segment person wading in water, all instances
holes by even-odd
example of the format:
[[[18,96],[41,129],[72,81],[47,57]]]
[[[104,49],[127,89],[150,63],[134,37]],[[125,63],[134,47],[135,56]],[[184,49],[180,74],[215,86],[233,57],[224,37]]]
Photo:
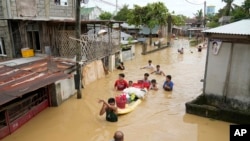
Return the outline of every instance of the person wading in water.
[[[113,98],[109,98],[108,100],[108,104],[107,102],[103,100],[99,100],[99,103],[103,103],[103,105],[100,111],[99,115],[102,116],[105,112],[106,114],[106,120],[110,122],[117,122],[118,120],[117,111],[117,107],[115,105],[115,99]]]

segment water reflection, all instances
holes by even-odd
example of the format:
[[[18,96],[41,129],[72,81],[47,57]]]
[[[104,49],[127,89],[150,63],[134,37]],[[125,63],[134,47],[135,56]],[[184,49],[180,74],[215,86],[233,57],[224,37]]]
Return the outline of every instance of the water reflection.
[[[125,140],[154,141],[162,141],[166,140],[177,141],[229,141],[229,123],[222,122],[191,115],[185,113],[185,102],[192,100],[201,93],[202,84],[199,80],[203,79],[206,55],[206,50],[203,49],[202,52],[197,52],[196,48],[188,48],[188,40],[175,40],[174,46],[145,56],[141,55],[141,45],[136,46],[136,55],[134,59],[125,62],[126,71],[117,70],[101,79],[90,84],[83,89],[83,99],[79,100],[74,97],[64,102],[60,107],[54,108],[49,108],[42,112],[37,116],[16,132],[3,140],[6,141],[14,141],[12,140],[25,141],[34,140],[39,141],[50,140],[71,141],[100,141],[109,140],[113,137],[113,133],[117,130],[122,130],[125,134]],[[155,75],[151,74],[148,78],[157,80],[159,89],[158,91],[150,91],[144,101],[132,112],[126,115],[119,117],[118,123],[110,123],[105,121],[105,116],[99,117],[99,112],[101,105],[97,103],[97,98],[107,99],[120,93],[113,90],[114,81],[117,79],[119,73],[125,73],[125,79],[136,81],[143,78],[143,74],[150,71],[138,69],[145,65],[150,58],[154,65],[160,65],[165,74],[171,74],[175,89],[171,92],[167,92],[162,89],[162,85],[165,80],[164,76]],[[180,46],[184,46],[184,54],[178,54],[177,50]]]

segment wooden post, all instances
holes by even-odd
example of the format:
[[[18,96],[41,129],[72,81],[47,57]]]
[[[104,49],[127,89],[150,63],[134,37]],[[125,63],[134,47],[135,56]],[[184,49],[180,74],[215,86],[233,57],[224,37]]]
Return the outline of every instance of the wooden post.
[[[169,15],[167,20],[168,24],[168,33],[167,37],[168,35],[167,40],[167,46],[170,46],[171,38],[171,33],[172,27],[171,29],[172,23],[172,19],[171,15]]]
[[[77,99],[81,99],[82,97],[82,73],[81,69],[82,67],[80,62],[81,62],[82,59],[81,50],[82,52],[81,47],[80,41],[77,41],[76,48],[76,67],[77,65],[76,76],[78,77],[77,80],[79,83],[78,87],[76,88],[77,90]],[[75,25],[76,38],[79,39],[80,39],[81,31],[81,27],[80,10],[80,5],[81,7],[80,1],[82,0],[76,0],[76,7],[75,22],[76,22]]]

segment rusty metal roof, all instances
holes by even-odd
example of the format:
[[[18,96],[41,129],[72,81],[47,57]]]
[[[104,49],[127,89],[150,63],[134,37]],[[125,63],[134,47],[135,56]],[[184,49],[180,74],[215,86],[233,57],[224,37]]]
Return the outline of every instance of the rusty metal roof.
[[[250,35],[250,27],[249,29],[250,23],[250,19],[244,19],[246,20],[242,20],[237,22],[232,23],[222,26],[214,28],[207,30],[204,31],[204,33],[208,33],[223,34],[240,35],[247,36],[245,35]]]
[[[45,86],[53,83],[59,80],[64,79],[69,77],[69,74],[65,73],[66,70],[70,70],[75,68],[75,64],[74,62],[57,59],[44,59],[40,60],[24,64],[12,67],[6,66],[4,65],[0,66],[0,105],[2,105],[29,92],[36,90]]]

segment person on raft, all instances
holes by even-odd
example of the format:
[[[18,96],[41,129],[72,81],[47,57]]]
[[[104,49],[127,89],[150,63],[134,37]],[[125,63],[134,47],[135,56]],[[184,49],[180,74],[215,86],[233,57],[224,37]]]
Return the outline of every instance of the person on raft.
[[[128,84],[128,87],[133,87],[133,81],[131,79]]]
[[[171,75],[167,75],[166,78],[166,80],[163,85],[163,89],[167,91],[172,91],[173,89],[174,84],[171,80],[172,76]]]
[[[124,79],[125,75],[122,73],[119,74],[119,79],[117,80],[116,81],[114,85],[115,90],[121,91],[125,89],[126,88],[128,88],[128,82],[125,80]]]
[[[117,111],[118,113],[117,108],[115,103],[115,99],[113,98],[109,98],[107,103],[106,101],[100,99],[98,102],[101,103],[103,103],[102,107],[99,114],[101,117],[105,112],[106,114],[106,120],[110,122],[117,122],[118,120]]]

